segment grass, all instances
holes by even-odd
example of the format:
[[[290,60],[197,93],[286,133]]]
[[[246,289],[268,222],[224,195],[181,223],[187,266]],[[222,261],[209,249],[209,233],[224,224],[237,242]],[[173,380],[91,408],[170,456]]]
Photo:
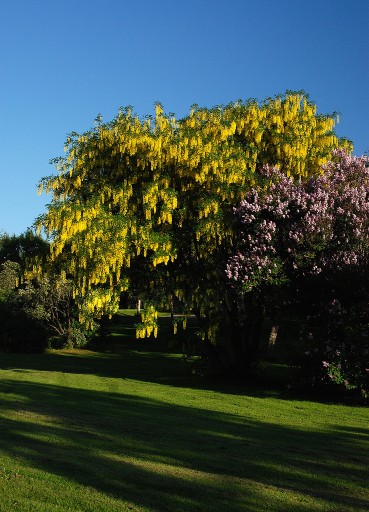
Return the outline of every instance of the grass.
[[[369,467],[369,409],[299,400],[271,388],[226,386],[204,380],[191,373],[193,362],[167,350],[168,331],[164,327],[164,337],[157,341],[135,340],[131,317],[122,315],[119,323],[113,325],[114,335],[96,351],[71,350],[51,351],[38,355],[0,354],[0,511],[45,512],[168,511],[189,512],[276,511],[333,512],[366,511],[369,507],[368,471]]]

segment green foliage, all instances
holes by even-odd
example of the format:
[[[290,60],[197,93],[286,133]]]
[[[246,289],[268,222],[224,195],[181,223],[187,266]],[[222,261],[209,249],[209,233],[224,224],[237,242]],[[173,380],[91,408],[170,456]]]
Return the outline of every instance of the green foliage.
[[[20,266],[18,263],[11,261],[6,261],[0,264],[0,297],[5,298],[5,296],[14,290],[17,286],[19,282],[20,274]]]

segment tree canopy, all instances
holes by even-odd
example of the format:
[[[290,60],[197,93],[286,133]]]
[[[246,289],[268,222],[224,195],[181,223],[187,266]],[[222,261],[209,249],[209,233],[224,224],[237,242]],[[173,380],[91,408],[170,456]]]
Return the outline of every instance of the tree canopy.
[[[38,218],[38,225],[51,238],[51,259],[74,281],[74,295],[80,307],[80,320],[88,323],[91,317],[114,313],[117,309],[121,292],[131,287],[138,289],[153,304],[175,294],[182,302],[186,310],[197,313],[206,340],[214,341],[226,306],[225,293],[226,280],[224,268],[234,245],[234,230],[232,210],[252,187],[266,186],[260,170],[266,164],[276,166],[288,176],[304,179],[320,174],[333,149],[342,146],[350,147],[350,143],[338,139],[334,131],[336,115],[318,115],[316,105],[303,93],[289,93],[259,102],[253,99],[207,109],[193,106],[188,116],[177,121],[173,114],[165,114],[161,105],[156,105],[155,116],[139,119],[130,108],[121,109],[114,120],[103,124],[99,118],[92,129],[82,134],[70,133],[65,144],[66,156],[54,159],[59,173],[41,180],[40,189],[52,193],[52,200],[45,215]],[[155,308],[142,323],[137,335],[145,336],[155,332]]]
[[[19,235],[11,235],[4,233],[0,235],[0,264],[9,261],[18,263],[22,272],[26,271],[31,264],[31,262],[36,260],[40,263],[49,254],[49,244],[41,237],[36,235],[31,229]]]

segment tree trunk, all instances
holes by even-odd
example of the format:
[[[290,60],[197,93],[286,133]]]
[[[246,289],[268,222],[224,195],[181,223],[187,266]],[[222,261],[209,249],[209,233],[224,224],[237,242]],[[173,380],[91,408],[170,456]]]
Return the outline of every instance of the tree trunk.
[[[267,355],[270,357],[274,355],[274,351],[275,345],[277,338],[279,329],[279,325],[273,324],[270,331],[268,341],[268,346]]]
[[[253,368],[258,359],[258,354],[261,336],[261,330],[264,318],[264,312],[256,297],[251,297],[247,302],[245,311],[240,311],[240,307],[238,307],[236,303],[230,312],[231,342],[234,360],[232,366],[232,370],[236,378],[242,380],[248,380],[252,375]]]
[[[173,324],[174,316],[174,297],[172,294],[170,297],[170,311],[171,321]]]

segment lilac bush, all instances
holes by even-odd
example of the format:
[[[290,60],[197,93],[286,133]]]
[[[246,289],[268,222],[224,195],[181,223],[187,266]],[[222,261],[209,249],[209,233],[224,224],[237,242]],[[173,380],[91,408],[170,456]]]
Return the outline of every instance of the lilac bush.
[[[342,150],[335,150],[330,162],[322,168],[322,174],[307,181],[296,181],[276,168],[266,166],[261,170],[265,185],[262,190],[251,190],[234,212],[238,236],[233,256],[227,261],[226,274],[231,287],[244,295],[256,293],[267,296],[279,289],[288,290],[288,305],[300,304],[305,311],[304,326],[304,337],[307,344],[313,343],[314,347],[305,358],[314,368],[310,382],[332,382],[348,389],[357,388],[362,393],[369,393],[368,371],[367,336],[358,335],[358,325],[360,332],[366,332],[369,324],[369,307],[364,307],[369,298],[368,278],[369,246],[369,158],[364,156],[360,157],[351,156]]]

